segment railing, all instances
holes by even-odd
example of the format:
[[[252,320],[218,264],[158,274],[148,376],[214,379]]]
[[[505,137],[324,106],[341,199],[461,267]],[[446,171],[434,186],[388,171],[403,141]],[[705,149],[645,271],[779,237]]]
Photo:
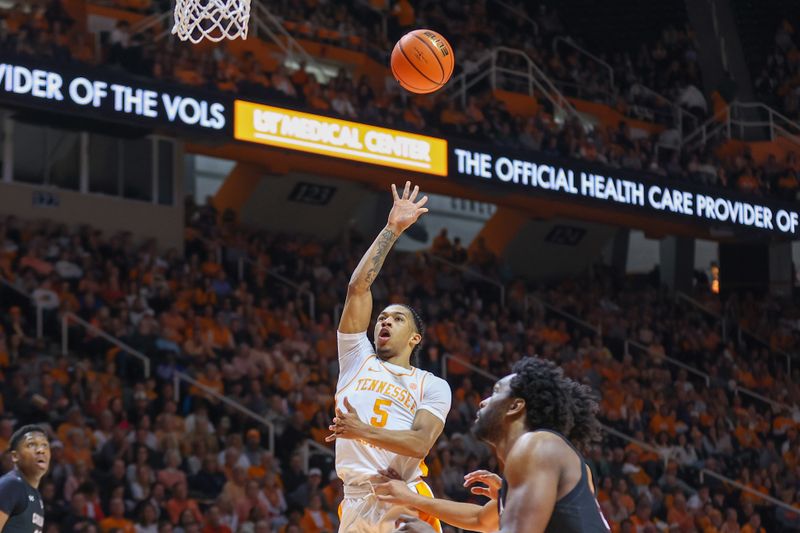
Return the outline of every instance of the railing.
[[[22,289],[16,286],[8,280],[0,276],[0,284],[30,301],[31,305],[35,307],[36,323],[36,339],[43,339],[43,308],[34,298]]]
[[[426,255],[435,261],[439,262],[464,273],[468,277],[472,277],[490,284],[498,288],[501,306],[505,307],[505,286],[499,281],[489,276],[487,276],[464,265],[457,264],[429,251]]]
[[[681,143],[681,148],[698,144],[705,145],[707,141],[716,137],[716,135],[723,131],[727,138],[731,138],[730,106],[726,106],[725,108],[721,109],[699,126],[695,131],[684,137]]]
[[[675,125],[680,134],[681,138],[683,137],[684,129],[686,127],[696,128],[699,122],[697,117],[682,107],[674,101],[651,89],[638,83],[631,86],[631,91],[636,91],[645,95],[669,107],[672,111],[673,117],[676,121]]]
[[[707,476],[714,478],[725,484],[731,485],[739,490],[753,495],[776,506],[787,510],[796,514],[800,514],[800,507],[796,507],[781,501],[771,496],[762,493],[752,488],[716,472],[704,468],[699,470],[701,484],[704,483],[704,477]]]
[[[240,281],[244,279],[244,274],[245,264],[249,264],[260,271],[264,272],[290,287],[294,289],[298,294],[306,296],[308,303],[308,307],[309,317],[312,322],[316,320],[315,296],[312,291],[291,280],[285,276],[259,264],[248,257],[242,256],[238,259],[237,267],[238,275]]]
[[[628,435],[602,423],[598,423],[604,432],[636,445],[643,449],[655,454],[662,459],[665,468],[667,467],[670,459],[670,455],[668,451],[656,447],[652,445]]]
[[[187,374],[176,370],[173,374],[174,386],[174,399],[177,404],[180,400],[180,382],[182,381],[203,391],[203,393],[223,403],[262,424],[268,431],[268,451],[273,454],[275,450],[275,429],[273,424],[265,418],[239,403],[221,394],[196,380]]]
[[[563,115],[569,118],[576,118],[585,124],[585,121],[569,101],[549,78],[524,51],[506,47],[496,47],[480,58],[472,71],[462,73],[449,84],[456,93],[454,97],[459,97],[462,105],[466,105],[467,91],[480,82],[489,78],[492,89],[498,89],[504,81],[508,81],[516,78],[524,85],[528,95],[533,97],[539,95],[546,99]],[[501,65],[502,54],[518,58],[525,64],[524,69],[512,68]]]
[[[615,87],[614,72],[611,65],[599,57],[593,54],[584,48],[575,43],[570,37],[559,36],[554,39],[552,46],[554,55],[558,55],[558,46],[562,43],[571,47],[583,55],[591,59],[601,67],[608,72],[609,82],[610,87]]]
[[[773,141],[779,138],[784,138],[800,147],[800,124],[762,103],[752,103],[732,102],[730,105],[720,110],[690,134],[683,139],[682,147],[705,143],[720,134],[724,135],[726,139],[735,139],[752,141],[757,140],[766,140]],[[758,114],[763,118],[749,118]]]
[[[145,378],[150,378],[150,373],[151,361],[148,356],[126,344],[97,327],[84,320],[71,312],[65,312],[61,318],[61,352],[63,356],[67,356],[69,352],[69,327],[71,323],[82,325],[86,330],[110,343],[118,348],[124,353],[133,357],[141,362],[143,366]]]
[[[640,342],[627,338],[623,340],[625,353],[628,353],[631,347],[637,348],[642,351],[647,355],[665,361],[694,375],[704,380],[706,386],[710,386],[711,382],[711,377],[706,373],[692,366],[682,362],[668,355],[653,355],[649,348]],[[547,309],[568,319],[602,336],[602,328],[594,326],[583,320],[546,302],[535,296],[531,296],[531,298]],[[775,401],[747,388],[739,386],[738,382],[734,392],[744,394],[776,408],[785,409],[792,411],[793,409],[789,406],[780,402]]]
[[[703,481],[703,477],[708,476],[713,477],[742,491],[744,491],[756,496],[774,505],[790,511],[794,513],[800,514],[800,508],[785,503],[771,496],[766,495],[723,475],[705,468],[698,468],[701,484]],[[600,426],[603,431],[609,434],[626,441],[632,443],[656,454],[664,460],[666,464],[669,460],[669,456],[667,452],[601,423]],[[442,377],[446,380],[447,372],[447,361],[451,359],[474,372],[488,378],[494,382],[498,381],[500,378],[458,357],[447,354],[442,358]]]
[[[737,329],[740,344],[741,343],[743,334],[759,344],[768,348],[770,352],[785,357],[787,374],[791,376],[792,366],[792,360],[798,357],[797,354],[791,354],[781,350],[772,348],[771,344],[766,340],[760,337],[753,332],[740,326],[739,324],[732,325]],[[675,298],[686,302],[719,322],[721,327],[723,341],[727,340],[730,328],[727,317],[717,313],[685,293],[679,292]]]
[[[68,355],[69,347],[69,327],[71,323],[76,323],[82,326],[88,331],[117,347],[124,353],[138,359],[143,365],[145,378],[149,378],[151,373],[151,358],[101,329],[89,323],[72,313],[67,311],[62,317],[62,329],[61,333],[62,355]],[[275,431],[274,426],[270,421],[239,403],[226,397],[196,380],[187,374],[174,370],[173,377],[175,385],[174,390],[176,403],[180,400],[180,382],[184,382],[201,390],[206,394],[264,425],[268,431],[268,444],[270,452],[274,452]]]
[[[735,102],[731,105],[733,117],[730,124],[738,130],[739,138],[745,139],[745,130],[751,128],[759,130],[768,127],[770,142],[780,137],[786,138],[795,144],[800,145],[800,124],[762,103],[757,102],[747,103]],[[743,118],[748,111],[763,115],[765,114],[766,118],[759,120],[747,119]]]
[[[312,454],[325,455],[331,457],[335,457],[334,451],[327,447],[321,445],[315,441],[307,438],[300,447],[300,452],[302,459],[303,468],[305,472],[308,472],[310,465],[310,458]]]
[[[129,31],[131,35],[138,35],[159,26],[165,28],[156,35],[156,40],[160,40],[170,35],[171,29],[173,25],[173,19],[174,13],[172,9],[168,9],[167,11],[142,18],[130,26]]]

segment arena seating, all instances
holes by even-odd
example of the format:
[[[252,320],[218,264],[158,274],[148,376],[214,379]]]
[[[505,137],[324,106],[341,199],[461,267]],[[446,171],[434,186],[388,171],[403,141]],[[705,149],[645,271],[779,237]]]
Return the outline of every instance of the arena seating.
[[[635,56],[611,52],[601,54],[612,62],[618,87],[610,87],[602,72],[580,54],[563,46],[553,53],[553,38],[567,34],[556,12],[545,8],[529,14],[541,30],[538,35],[521,26],[518,34],[504,35],[502,43],[496,37],[498,33],[471,28],[468,17],[486,7],[477,1],[460,8],[450,4],[447,12],[428,3],[416,10],[418,20],[441,25],[462,53],[459,65],[468,64],[496,44],[514,44],[528,52],[568,92],[581,86],[580,97],[614,106],[616,110],[635,118],[667,123],[668,129],[660,135],[634,134],[628,124],[599,125],[589,132],[576,122],[556,123],[541,104],[532,116],[515,116],[488,88],[473,94],[463,108],[458,100],[449,104],[444,93],[428,98],[407,98],[390,83],[380,87],[365,77],[355,81],[343,70],[324,86],[303,72],[291,72],[274,64],[260,64],[253,54],[234,55],[226,46],[215,47],[212,53],[176,45],[170,53],[160,52],[152,31],[130,36],[128,23],[121,21],[108,37],[108,47],[94,48],[95,39],[80,32],[58,0],[36,11],[10,10],[3,14],[7,34],[2,43],[3,49],[23,55],[103,63],[141,75],[258,98],[307,107],[314,111],[385,124],[391,127],[464,137],[514,148],[539,150],[548,154],[599,161],[608,165],[647,171],[677,179],[719,187],[733,188],[751,195],[773,194],[794,202],[800,183],[795,153],[789,153],[784,161],[771,161],[768,168],[754,162],[748,153],[717,155],[716,145],[696,146],[680,152],[660,146],[674,129],[674,113],[664,100],[642,91],[641,86],[652,86],[669,101],[678,102],[699,82],[690,32],[674,28],[682,13],[678,8],[672,10],[660,39],[650,43],[644,41]],[[355,2],[317,7],[317,2],[309,2],[302,8],[293,2],[282,2],[273,7],[297,36],[337,44],[389,51],[390,45],[377,39],[370,10]],[[493,8],[487,20],[495,25],[521,24],[514,11]],[[686,98],[698,120],[685,122],[698,123],[712,106]],[[393,29],[404,29],[396,15]],[[117,7],[142,10],[125,2]],[[159,5],[147,5],[145,11],[156,9]],[[338,24],[335,36],[329,33]]]
[[[91,227],[74,233],[53,224],[4,219],[0,227],[3,277],[50,305],[45,320],[45,340],[35,339],[35,315],[25,300],[4,288],[2,302],[3,407],[21,422],[49,420],[55,438],[53,472],[43,490],[49,509],[48,523],[139,524],[162,522],[187,530],[224,524],[232,530],[322,531],[311,524],[334,522],[341,487],[330,477],[330,460],[315,462],[322,470],[304,473],[297,447],[309,438],[324,446],[337,367],[333,319],[350,271],[366,243],[356,235],[335,245],[300,236],[254,233],[239,227],[208,205],[189,209],[185,257],[157,253],[152,243],[134,243],[124,235],[106,236]],[[703,356],[723,350],[718,331],[680,318],[669,297],[652,289],[614,290],[610,273],[534,291],[519,280],[510,282],[506,307],[499,306],[496,292],[426,254],[396,254],[388,261],[374,291],[379,302],[404,301],[419,307],[429,322],[420,366],[441,374],[444,358],[455,401],[443,436],[428,458],[431,485],[438,494],[466,500],[460,476],[477,467],[498,468],[487,449],[472,438],[468,431],[478,402],[491,385],[456,359],[502,376],[514,360],[530,352],[558,361],[570,375],[592,385],[602,396],[601,415],[605,425],[641,441],[641,445],[609,435],[586,454],[597,474],[600,500],[616,531],[670,524],[682,531],[714,529],[731,513],[737,525],[761,519],[767,528],[796,526],[795,520],[750,494],[698,474],[700,467],[728,476],[758,491],[794,503],[800,470],[796,412],[769,408],[736,390],[748,386],[770,396],[780,382],[792,392],[776,399],[797,404],[797,389],[764,352],[754,358],[737,355],[743,347],[729,343],[715,379],[708,383],[658,357],[668,353],[711,373]],[[152,357],[153,377],[143,380],[139,362],[74,322],[70,326],[70,357],[59,356],[59,316],[70,311]],[[176,403],[172,379],[176,371],[186,372],[199,383],[263,415],[278,428],[274,453],[268,453],[264,428],[197,387],[182,387]],[[303,299],[272,281],[258,265],[286,273],[317,295],[317,320],[311,321]],[[440,238],[436,253],[493,275],[495,260],[483,251],[460,252]],[[548,307],[602,322],[603,336],[593,335]],[[649,354],[625,351],[620,340],[631,337],[647,346]],[[239,281],[237,255],[250,257]],[[0,437],[9,438],[11,423],[0,423]],[[120,516],[117,496],[125,504]]]

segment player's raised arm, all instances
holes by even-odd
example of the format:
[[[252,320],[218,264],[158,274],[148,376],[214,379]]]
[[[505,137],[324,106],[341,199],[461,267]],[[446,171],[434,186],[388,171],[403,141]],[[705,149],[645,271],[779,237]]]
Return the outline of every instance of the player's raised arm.
[[[395,185],[391,186],[394,202],[388,217],[387,224],[381,231],[365,254],[352,274],[348,287],[345,303],[338,329],[342,333],[360,333],[367,330],[371,318],[372,306],[371,286],[378,274],[391,248],[400,235],[422,215],[428,211],[424,206],[429,197],[423,196],[418,202],[416,199],[420,189],[417,185],[411,191],[411,183],[406,181],[402,196],[398,195]]]

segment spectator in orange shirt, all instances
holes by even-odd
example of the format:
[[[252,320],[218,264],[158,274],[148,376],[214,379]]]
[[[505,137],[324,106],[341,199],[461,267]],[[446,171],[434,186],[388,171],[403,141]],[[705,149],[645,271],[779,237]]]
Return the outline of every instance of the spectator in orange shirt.
[[[630,517],[630,519],[634,526],[637,533],[643,533],[651,531],[656,531],[654,523],[651,518],[652,510],[650,503],[648,503],[646,499],[641,498],[637,504],[635,514]]]
[[[684,494],[678,491],[673,498],[673,503],[667,514],[667,522],[671,528],[677,526],[679,531],[689,531],[693,528],[694,520],[692,514],[687,508]]]
[[[173,495],[166,503],[166,510],[172,524],[177,525],[182,518],[183,512],[188,511],[193,515],[195,522],[201,522],[203,518],[197,503],[194,499],[188,498],[188,490],[186,482],[176,482],[172,489]]]
[[[719,533],[740,533],[740,526],[738,520],[738,515],[736,509],[732,508],[728,508],[726,511],[726,517],[725,521],[719,529]]]
[[[304,533],[320,533],[333,530],[333,524],[329,514],[322,509],[322,499],[320,494],[312,495],[306,508],[300,523],[301,529]]]
[[[753,513],[750,517],[748,523],[744,525],[741,529],[741,533],[766,533],[766,531],[761,525],[761,519],[759,513]]]
[[[113,530],[118,530],[122,533],[134,533],[135,529],[132,521],[124,517],[125,505],[123,499],[118,497],[112,499],[109,504],[109,509],[110,515],[102,520],[99,525],[103,533],[108,533]]]
[[[662,403],[657,414],[651,419],[649,426],[651,433],[658,434],[665,431],[670,437],[674,437],[676,432],[676,418],[675,413],[670,411],[669,407],[666,403]]]

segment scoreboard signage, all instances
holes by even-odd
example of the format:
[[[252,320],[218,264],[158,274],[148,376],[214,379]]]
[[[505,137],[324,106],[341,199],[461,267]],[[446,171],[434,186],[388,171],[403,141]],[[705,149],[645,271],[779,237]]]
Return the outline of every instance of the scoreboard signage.
[[[487,151],[485,147],[467,146],[453,144],[451,151],[451,177],[485,185],[495,190],[575,199],[611,209],[619,208],[647,212],[657,216],[681,217],[684,221],[698,223],[717,228],[723,226],[771,233],[777,236],[790,238],[800,236],[800,216],[793,206],[784,202],[727,191],[712,187],[702,187],[685,182],[667,180],[658,176],[578,160],[557,158],[534,152],[516,153]]]
[[[488,197],[497,194],[526,194],[555,199],[572,200],[585,205],[668,218],[728,235],[758,232],[782,238],[800,238],[800,215],[793,203],[667,179],[646,172],[614,168],[596,163],[551,156],[540,152],[507,150],[492,146],[451,139],[439,138],[239,99],[219,92],[205,92],[181,85],[163,83],[104,68],[74,63],[54,63],[28,57],[5,54],[0,55],[0,105],[173,132],[190,139],[208,138],[221,143],[234,140],[265,145],[434,176],[486,191]]]
[[[235,121],[234,136],[237,140],[258,143],[400,169],[441,176],[447,176],[447,140],[390,129],[246,101],[236,100],[235,105]]]
[[[230,112],[232,99],[218,93],[207,94],[181,86],[161,84],[150,80],[146,81],[102,68],[95,68],[81,64],[63,65],[44,63],[28,58],[0,58],[0,102],[41,109],[49,112],[73,114],[88,118],[120,122],[143,127],[175,129],[201,136],[223,133],[229,136],[232,130]]]

